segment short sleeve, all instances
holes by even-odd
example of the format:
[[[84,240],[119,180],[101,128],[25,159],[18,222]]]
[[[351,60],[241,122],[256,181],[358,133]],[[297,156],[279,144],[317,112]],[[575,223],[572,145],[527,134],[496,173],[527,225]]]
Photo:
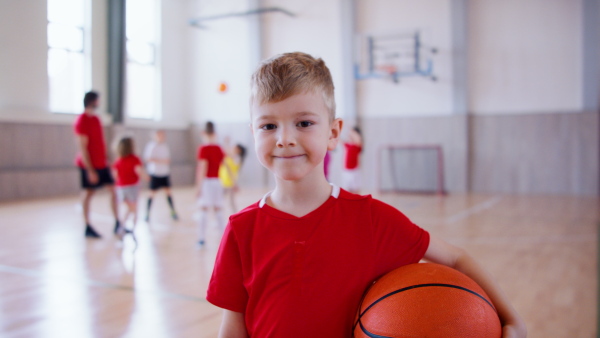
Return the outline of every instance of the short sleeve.
[[[88,135],[88,133],[89,133],[87,124],[83,121],[85,121],[82,115],[80,115],[77,119],[74,124],[74,133],[77,135]]]
[[[205,159],[206,159],[205,148],[206,147],[199,147],[197,157],[198,160]]]
[[[374,232],[376,247],[377,274],[379,276],[401,266],[419,262],[424,256],[429,244],[429,233],[413,223],[403,213],[391,206],[377,200],[373,200],[372,209],[372,216],[374,227]]]
[[[134,160],[135,166],[142,165],[142,163],[139,157],[135,156],[134,155]]]
[[[232,230],[231,224],[228,224],[223,235],[215,263],[212,275],[207,292],[207,300],[214,305],[232,311],[244,313],[248,302],[248,294],[243,282],[243,275],[240,251],[238,243]]]

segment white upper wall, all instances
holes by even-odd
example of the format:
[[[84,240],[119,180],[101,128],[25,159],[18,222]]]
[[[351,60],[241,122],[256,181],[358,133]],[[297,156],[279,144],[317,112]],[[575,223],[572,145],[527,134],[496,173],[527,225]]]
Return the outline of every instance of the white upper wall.
[[[249,32],[252,16],[238,16],[203,22],[204,29],[189,26],[191,49],[191,56],[188,61],[188,70],[185,76],[189,78],[191,89],[190,106],[192,110],[192,119],[195,123],[210,120],[216,123],[223,122],[242,122],[249,121],[249,84],[253,66],[251,62],[251,37]],[[249,8],[248,0],[231,0],[227,1],[204,3],[199,1],[190,4],[189,19],[247,12]],[[228,90],[224,93],[219,91],[220,83],[227,83]]]
[[[582,0],[505,0],[501,1],[469,1],[468,53],[469,69],[469,111],[475,114],[489,114],[580,111],[582,107]]]
[[[426,115],[445,115],[453,113],[452,82],[452,28],[450,6],[450,0],[424,1],[370,0],[356,0],[357,6],[356,12],[357,18],[357,33],[361,35],[389,35],[420,31],[422,43],[437,49],[438,53],[433,56],[433,68],[437,83],[425,77],[411,77],[401,78],[398,84],[386,79],[368,79],[358,81],[358,101],[357,106],[360,117],[380,117]]]
[[[343,118],[345,114],[344,100],[342,98],[342,81],[347,79],[343,73],[342,55],[341,8],[341,0],[309,0],[305,1],[287,0],[262,0],[263,7],[280,7],[294,14],[294,18],[281,13],[273,13],[262,16],[263,43],[263,58],[268,58],[281,53],[300,51],[323,59],[331,73],[335,87],[336,115]]]
[[[162,71],[162,121],[126,120],[127,124],[170,127],[181,127],[211,119],[217,122],[248,122],[249,79],[258,59],[292,51],[303,51],[324,59],[333,74],[339,116],[345,117],[342,83],[353,77],[343,70],[344,55],[342,45],[342,0],[230,0],[226,1],[162,0],[162,43],[159,55]],[[583,103],[582,0],[505,0],[501,1],[468,1],[468,111],[475,114],[581,111]],[[439,80],[435,82],[422,78],[405,78],[398,84],[383,80],[361,80],[357,86],[357,109],[360,118],[376,117],[444,115],[453,113],[452,75],[452,31],[451,0],[422,1],[414,0],[356,0],[356,30],[363,34],[389,33],[420,29],[423,34],[423,42],[440,50],[435,57],[434,71]],[[45,123],[72,123],[73,115],[53,114],[48,111],[46,0],[34,1],[0,1],[0,120]],[[105,1],[92,1],[92,88],[107,94],[107,6]],[[264,7],[280,6],[297,15],[293,18],[279,12],[260,15],[263,28],[260,39],[249,29],[256,16],[231,18],[206,22],[207,29],[203,30],[188,25],[187,20],[196,17],[239,12],[256,8],[255,2]],[[226,82],[230,89],[224,94],[218,91],[220,82]],[[262,39],[262,52],[258,57],[253,50]],[[106,111],[106,95],[102,95],[101,110]],[[107,114],[101,113],[106,122],[110,119]]]

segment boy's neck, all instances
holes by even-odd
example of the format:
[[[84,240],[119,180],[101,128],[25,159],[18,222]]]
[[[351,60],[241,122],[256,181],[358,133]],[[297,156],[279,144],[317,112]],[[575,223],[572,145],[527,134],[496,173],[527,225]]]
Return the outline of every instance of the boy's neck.
[[[301,217],[313,211],[327,201],[331,195],[332,188],[323,175],[314,178],[306,177],[300,181],[286,181],[276,179],[276,187],[270,195],[267,201],[267,204],[279,210],[298,217]]]
[[[206,143],[208,144],[212,144],[216,143],[216,135],[214,134],[210,134],[212,135],[206,135]]]
[[[84,110],[84,114],[91,115],[95,115],[95,109],[93,108],[85,108]]]

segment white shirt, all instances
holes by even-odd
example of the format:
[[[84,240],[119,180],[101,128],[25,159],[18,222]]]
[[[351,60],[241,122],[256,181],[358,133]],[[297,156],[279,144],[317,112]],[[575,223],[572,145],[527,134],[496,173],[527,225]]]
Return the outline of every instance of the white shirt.
[[[150,162],[149,159],[153,159],[170,160],[170,152],[168,147],[166,143],[159,143],[155,141],[152,141],[146,145],[144,152],[144,158],[147,163],[147,170],[150,175],[155,176],[162,177],[170,175],[170,168],[169,164],[163,163]]]

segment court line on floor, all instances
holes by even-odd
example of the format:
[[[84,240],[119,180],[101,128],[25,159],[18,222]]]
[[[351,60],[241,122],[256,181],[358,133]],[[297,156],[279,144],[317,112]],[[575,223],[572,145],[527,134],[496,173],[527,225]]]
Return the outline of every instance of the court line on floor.
[[[188,300],[193,301],[207,302],[205,298],[179,294],[177,293],[151,289],[138,288],[127,286],[97,281],[85,278],[77,278],[78,280],[73,279],[66,276],[54,275],[49,275],[32,270],[4,265],[0,265],[0,272],[10,273],[23,276],[32,277],[43,278],[66,279],[72,282],[77,282],[80,280],[87,285],[94,286],[106,289],[117,290],[146,293],[164,297]]]
[[[500,202],[503,198],[501,195],[496,197],[492,198],[480,203],[473,206],[454,215],[447,217],[445,221],[447,224],[451,224],[467,218],[473,215],[483,211],[492,207]]]

